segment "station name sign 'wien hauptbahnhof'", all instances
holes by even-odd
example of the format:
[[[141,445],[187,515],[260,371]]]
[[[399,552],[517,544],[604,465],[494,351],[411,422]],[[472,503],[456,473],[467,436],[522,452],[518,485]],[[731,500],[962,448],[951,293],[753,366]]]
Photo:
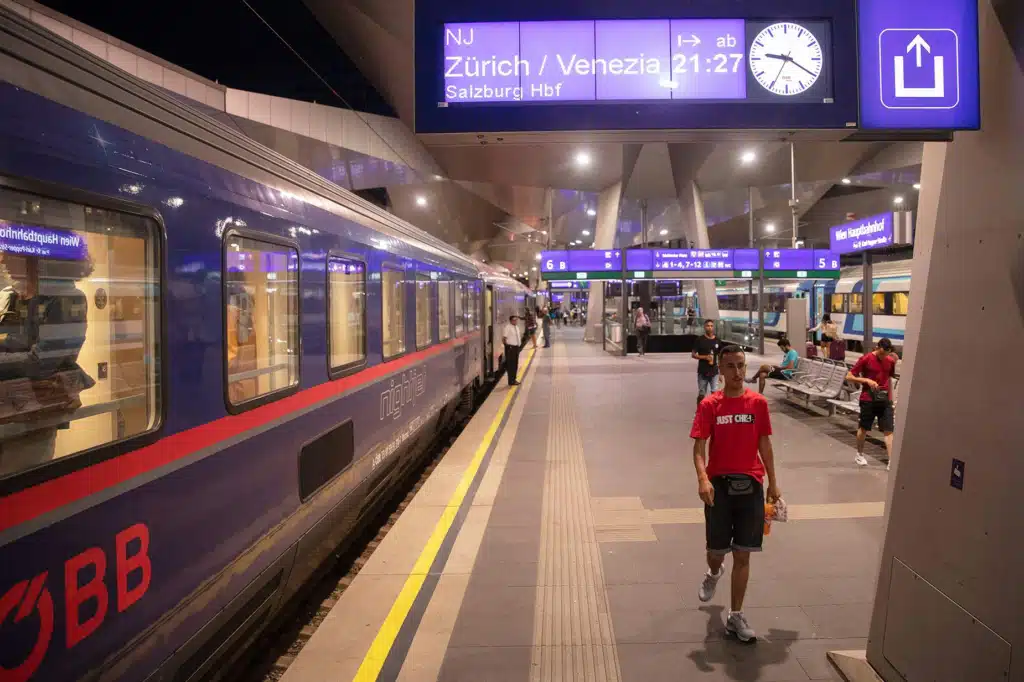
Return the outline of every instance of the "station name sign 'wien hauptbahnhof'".
[[[416,131],[423,133],[513,131],[673,129],[823,129],[929,131],[976,129],[980,126],[978,30],[977,0],[695,0],[683,4],[661,0],[596,0],[587,4],[557,0],[521,0],[517,3],[482,3],[477,0],[440,0],[416,5]]]

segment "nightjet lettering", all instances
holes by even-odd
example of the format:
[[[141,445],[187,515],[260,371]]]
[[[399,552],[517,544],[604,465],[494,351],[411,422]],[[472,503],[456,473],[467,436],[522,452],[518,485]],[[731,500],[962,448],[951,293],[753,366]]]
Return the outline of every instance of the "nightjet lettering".
[[[755,421],[755,414],[733,414],[731,415],[721,415],[716,417],[716,425],[742,424],[753,424]]]
[[[415,368],[407,371],[396,377],[392,378],[380,397],[380,421],[388,418],[397,419],[402,415],[403,406],[416,404],[417,399],[425,393],[426,368]]]

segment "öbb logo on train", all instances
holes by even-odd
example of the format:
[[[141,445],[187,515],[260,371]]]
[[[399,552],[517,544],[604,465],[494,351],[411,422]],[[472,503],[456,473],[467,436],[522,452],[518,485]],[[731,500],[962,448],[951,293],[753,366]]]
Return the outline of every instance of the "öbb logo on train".
[[[0,682],[23,682],[32,678],[54,644],[55,624],[62,608],[64,617],[64,647],[70,650],[95,632],[102,625],[110,610],[112,600],[118,614],[123,612],[140,600],[147,592],[151,582],[152,568],[149,551],[150,537],[146,524],[137,523],[116,534],[114,540],[114,583],[112,596],[107,583],[108,553],[100,546],[90,547],[66,560],[62,566],[63,581],[55,583],[48,570],[10,586],[0,598],[0,649],[11,652],[11,657],[0,661]],[[63,603],[54,599],[53,593],[63,594]],[[19,661],[17,652],[24,652]]]

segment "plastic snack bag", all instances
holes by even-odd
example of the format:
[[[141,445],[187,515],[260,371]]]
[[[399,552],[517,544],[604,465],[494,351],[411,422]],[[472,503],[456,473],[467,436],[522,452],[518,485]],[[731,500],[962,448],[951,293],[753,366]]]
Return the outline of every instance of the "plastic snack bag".
[[[770,535],[771,529],[771,524],[773,521],[786,522],[788,519],[788,510],[785,501],[781,498],[774,503],[765,503],[764,518],[764,535]]]

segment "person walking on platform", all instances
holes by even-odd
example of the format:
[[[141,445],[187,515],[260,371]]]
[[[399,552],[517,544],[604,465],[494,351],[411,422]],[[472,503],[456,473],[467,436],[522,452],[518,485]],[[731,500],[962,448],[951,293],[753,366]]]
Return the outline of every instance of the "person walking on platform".
[[[542,313],[542,329],[544,340],[544,348],[550,348],[551,344],[552,315],[546,307]]]
[[[715,325],[713,320],[707,319],[704,323],[704,335],[697,339],[691,354],[693,358],[698,360],[697,377],[698,390],[697,401],[698,407],[706,396],[717,391],[718,369],[718,357],[723,344],[715,335]]]
[[[857,433],[857,455],[855,461],[860,467],[869,464],[863,454],[866,433],[870,430],[877,418],[879,429],[883,432],[887,456],[891,462],[892,441],[894,426],[894,417],[892,387],[892,379],[896,370],[896,357],[892,350],[891,340],[883,337],[872,352],[862,356],[848,373],[845,379],[863,386],[860,398],[860,415]],[[887,471],[891,465],[887,462]]]
[[[838,332],[836,323],[832,321],[830,314],[825,313],[818,325],[808,330],[809,334],[821,331],[820,346],[821,356],[824,358],[836,359],[831,357],[831,345],[838,337]]]
[[[730,345],[722,349],[719,358],[724,387],[699,405],[690,434],[694,440],[693,457],[698,483],[698,494],[704,504],[708,567],[698,591],[700,602],[708,602],[713,598],[719,580],[724,574],[724,557],[732,552],[731,604],[725,630],[746,643],[757,636],[742,612],[742,607],[749,578],[751,553],[761,551],[764,531],[765,499],[774,504],[781,498],[775,471],[771,437],[772,431],[767,400],[744,386],[746,366],[744,350],[738,346]],[[767,474],[768,484],[766,494],[762,484]]]
[[[533,350],[537,348],[536,339],[536,335],[538,324],[534,311],[527,307],[524,320],[525,324],[525,334],[522,340],[522,348],[525,348],[527,342],[531,342]]]
[[[644,356],[646,352],[647,340],[650,332],[651,326],[650,320],[642,307],[637,307],[634,317],[634,325],[637,336],[637,345],[639,355]]]
[[[505,362],[509,386],[515,386],[520,384],[517,380],[518,370],[519,356],[523,339],[518,327],[518,317],[514,314],[509,317],[509,322],[503,327],[502,338],[504,346]]]

